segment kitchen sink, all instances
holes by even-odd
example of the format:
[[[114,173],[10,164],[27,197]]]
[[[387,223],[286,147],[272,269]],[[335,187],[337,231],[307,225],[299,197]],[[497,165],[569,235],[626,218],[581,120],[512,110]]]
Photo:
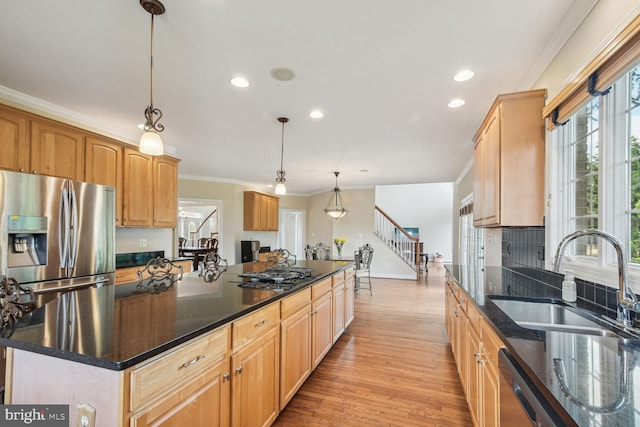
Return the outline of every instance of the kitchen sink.
[[[566,332],[619,338],[623,338],[621,335],[604,326],[589,319],[578,310],[567,306],[560,302],[520,300],[512,299],[502,299],[494,297],[490,297],[491,301],[517,324],[524,328],[538,330]]]

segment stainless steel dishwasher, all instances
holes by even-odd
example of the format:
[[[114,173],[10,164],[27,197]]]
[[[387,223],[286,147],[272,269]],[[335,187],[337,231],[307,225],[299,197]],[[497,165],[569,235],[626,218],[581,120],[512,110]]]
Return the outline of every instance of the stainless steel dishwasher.
[[[532,424],[525,424],[541,427],[568,426],[559,416],[542,395],[517,363],[505,350],[501,349],[499,353],[500,387],[500,427],[524,426],[523,421],[527,420]]]

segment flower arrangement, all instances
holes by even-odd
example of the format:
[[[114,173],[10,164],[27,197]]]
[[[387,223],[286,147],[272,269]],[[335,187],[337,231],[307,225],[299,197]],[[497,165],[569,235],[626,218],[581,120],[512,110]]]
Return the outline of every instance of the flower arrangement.
[[[341,256],[342,248],[347,239],[345,238],[334,238],[333,241],[337,249],[338,255],[339,256]]]

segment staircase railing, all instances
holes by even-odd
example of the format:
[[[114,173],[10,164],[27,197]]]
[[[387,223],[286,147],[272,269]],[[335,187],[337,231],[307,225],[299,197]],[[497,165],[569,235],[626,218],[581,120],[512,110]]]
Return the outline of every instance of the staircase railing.
[[[419,271],[420,260],[419,243],[419,238],[411,236],[408,232],[381,209],[375,205],[375,234],[393,250],[398,256],[415,270]]]

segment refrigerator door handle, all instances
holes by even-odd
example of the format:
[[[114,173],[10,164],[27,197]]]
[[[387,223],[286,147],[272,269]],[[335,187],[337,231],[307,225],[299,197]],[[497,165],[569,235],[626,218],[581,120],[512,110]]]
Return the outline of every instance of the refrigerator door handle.
[[[74,268],[75,266],[76,259],[78,247],[78,206],[76,198],[76,194],[75,189],[72,182],[69,182],[70,190],[69,189],[70,209],[71,221],[69,229],[69,241],[71,245],[69,253],[69,268]]]
[[[60,267],[66,271],[69,247],[69,211],[67,189],[63,188],[61,192],[60,201],[58,232],[58,244],[60,249]]]

